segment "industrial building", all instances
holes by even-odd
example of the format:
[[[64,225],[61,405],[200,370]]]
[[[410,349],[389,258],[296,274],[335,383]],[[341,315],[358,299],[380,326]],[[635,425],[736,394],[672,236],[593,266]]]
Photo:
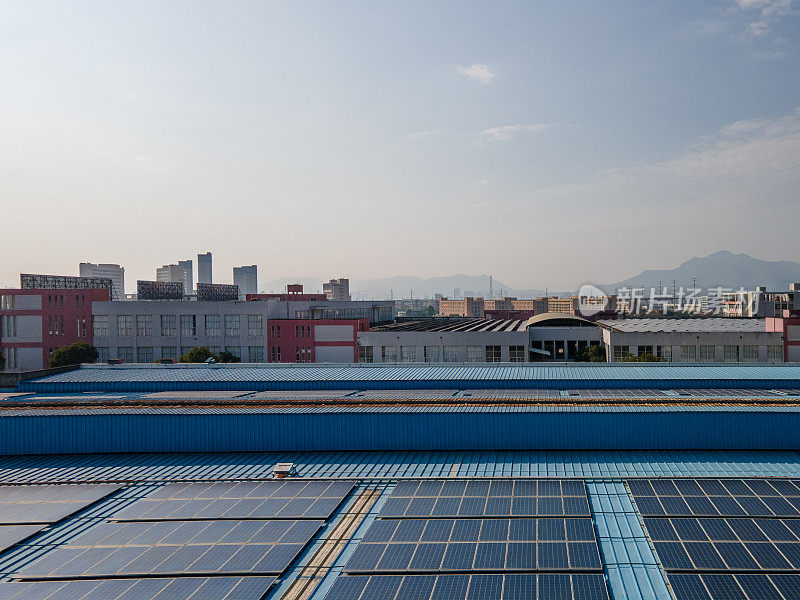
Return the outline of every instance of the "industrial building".
[[[376,365],[96,365],[29,381],[0,395],[0,599],[378,600],[556,599],[583,600],[790,600],[800,588],[800,437],[800,366],[742,366],[602,365],[587,367],[468,365]]]
[[[545,313],[526,319],[499,320],[434,318],[402,321],[391,325],[373,327],[359,334],[359,352],[363,362],[506,362],[575,361],[582,350],[594,345],[603,345],[608,362],[624,361],[648,354],[668,362],[784,362],[784,336],[781,329],[771,325],[769,330],[765,319],[694,318],[690,319],[624,319],[592,321],[567,313]]]

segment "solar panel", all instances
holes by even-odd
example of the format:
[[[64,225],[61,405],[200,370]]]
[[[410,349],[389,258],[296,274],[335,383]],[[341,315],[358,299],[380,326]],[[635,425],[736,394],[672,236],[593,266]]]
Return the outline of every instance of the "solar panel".
[[[43,529],[46,525],[0,525],[0,552],[10,547]]]
[[[83,509],[118,490],[122,486],[114,485],[88,484],[64,484],[60,485],[42,485],[0,486],[0,524],[50,524]]]
[[[148,579],[136,579],[22,582],[0,583],[0,600],[27,600],[33,598],[48,598],[94,600],[150,600],[156,598],[189,598],[200,600],[259,600],[269,589],[275,581],[274,577],[187,577],[171,579],[160,578]]]
[[[470,574],[420,575],[392,576],[388,575],[340,575],[326,596],[325,600],[450,600],[609,600],[609,594],[603,574],[571,574],[565,573],[521,574]]]
[[[189,483],[167,484],[155,489],[146,497],[124,508],[113,516],[118,520],[178,520],[201,519],[266,519],[273,518],[302,519],[328,519],[355,487],[351,482],[294,480],[290,481],[264,481]]]
[[[323,523],[322,521],[276,521],[226,522],[223,527],[217,522],[190,522],[172,521],[168,523],[156,522],[100,523],[45,554],[41,558],[22,568],[15,576],[27,578],[109,577],[120,575],[158,575],[246,573],[280,574],[292,563]]]

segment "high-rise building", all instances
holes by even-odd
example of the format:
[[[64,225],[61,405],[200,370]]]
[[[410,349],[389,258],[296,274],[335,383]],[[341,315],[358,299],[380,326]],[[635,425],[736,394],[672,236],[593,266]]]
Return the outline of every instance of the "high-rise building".
[[[111,300],[120,300],[124,298],[125,291],[124,284],[124,268],[117,264],[96,264],[95,263],[79,263],[79,277],[92,277],[107,278],[112,280],[113,288],[111,294]]]
[[[345,278],[339,278],[337,279],[332,279],[327,283],[323,283],[323,291],[327,296],[329,300],[338,301],[350,301],[351,299],[349,289],[349,279]]]
[[[161,282],[179,282],[183,283],[185,280],[185,268],[178,264],[173,264],[169,265],[165,265],[156,269],[156,281]]]
[[[197,281],[199,283],[212,283],[212,255],[210,251],[206,253],[197,255],[198,272]]]
[[[194,286],[193,281],[193,265],[191,259],[186,259],[188,260],[178,261],[178,265],[184,269],[184,294],[191,294]]]
[[[257,277],[257,265],[251,265],[249,266],[233,267],[233,283],[239,287],[239,299],[245,299],[246,294],[258,294]]]

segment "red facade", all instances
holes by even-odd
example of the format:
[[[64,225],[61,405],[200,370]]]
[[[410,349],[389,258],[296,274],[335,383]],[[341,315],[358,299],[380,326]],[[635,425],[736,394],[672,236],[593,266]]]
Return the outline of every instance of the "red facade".
[[[358,331],[369,331],[369,319],[269,319],[267,325],[267,362],[298,363],[316,363],[317,349],[322,348],[351,348],[351,362],[357,362],[358,356]],[[348,339],[332,341],[318,338],[316,328],[320,326],[328,326],[351,327],[352,336],[348,334]]]
[[[0,327],[6,329],[0,336],[0,347],[7,360],[13,349],[36,348],[41,351],[41,368],[46,368],[49,364],[49,355],[53,350],[77,342],[92,344],[92,302],[109,300],[109,290],[89,289],[60,289],[56,290],[32,289],[4,289],[0,291],[3,302],[0,308]],[[36,320],[21,317],[36,317]],[[39,302],[33,297],[40,297]],[[9,331],[13,326],[16,331]]]

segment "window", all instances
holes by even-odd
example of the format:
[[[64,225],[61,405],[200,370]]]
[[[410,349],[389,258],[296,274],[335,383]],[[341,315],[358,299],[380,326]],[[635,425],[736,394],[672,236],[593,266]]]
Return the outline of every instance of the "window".
[[[260,363],[264,362],[264,348],[261,346],[250,346],[248,349],[248,361],[251,363]]]
[[[180,319],[181,337],[196,337],[196,315],[181,315]]]
[[[623,360],[630,356],[629,347],[627,346],[613,346],[613,357],[615,361]]]
[[[134,362],[134,347],[117,347],[117,358],[123,362],[128,363]]]
[[[296,358],[295,362],[299,363],[300,361],[300,349],[298,346],[296,349]]]
[[[300,337],[300,329],[299,325],[296,325],[295,328],[295,337],[298,338]]]
[[[97,346],[96,349],[98,353],[98,362],[101,363],[106,362],[110,359],[109,348],[107,347],[101,347]]]
[[[486,353],[486,362],[501,362],[501,346],[494,345],[490,345],[485,347]]]
[[[14,310],[14,303],[15,295],[0,295],[0,310]]]
[[[484,347],[480,346],[466,346],[466,358],[467,362],[482,362],[484,359]]]
[[[373,354],[373,350],[374,350],[372,346],[364,346],[358,345],[358,363],[373,363],[374,359]]]
[[[141,337],[152,336],[152,315],[136,315],[136,326],[137,336]]]
[[[783,362],[784,355],[783,350],[783,346],[767,346],[767,356],[769,362]]]
[[[281,362],[281,348],[279,345],[277,348],[277,362]],[[279,326],[278,329],[279,331]]]
[[[226,351],[241,360],[241,347],[239,346],[226,346]]]
[[[221,319],[220,315],[205,315],[205,324],[206,336],[214,338],[221,337]]]
[[[2,336],[5,338],[17,337],[17,321],[16,316],[3,316],[0,325],[1,330],[2,328]]]
[[[239,315],[224,315],[225,333],[225,337],[239,337],[240,327],[240,319]]]
[[[281,329],[279,324],[277,327],[277,338],[280,338],[281,336]]]
[[[108,337],[109,333],[109,322],[108,315],[94,315],[92,318],[93,335],[96,337]]]
[[[401,362],[416,362],[416,346],[401,346]]]
[[[272,362],[276,362],[276,347],[273,346],[271,349],[271,360]]]
[[[133,315],[117,315],[117,333],[118,337],[131,337],[135,335],[135,320]]]
[[[259,336],[263,335],[263,320],[262,315],[248,315],[248,336],[252,337]]]
[[[459,354],[457,346],[443,346],[443,362],[448,363],[454,363],[459,361]]]
[[[382,346],[382,362],[387,363],[397,363],[397,347],[393,346]]]
[[[667,362],[672,362],[672,346],[656,346],[657,356],[663,359]]]
[[[220,354],[222,350],[222,346],[208,346],[209,351],[213,354],[218,355]]]
[[[521,345],[513,345],[509,347],[509,358],[510,362],[525,362],[525,346]]]
[[[758,354],[759,354],[757,345],[744,345],[742,349],[742,360],[745,362],[759,362]]]
[[[424,359],[426,363],[440,362],[440,346],[424,346]]]
[[[724,362],[739,362],[739,346],[730,345],[726,345],[724,348]]]
[[[641,357],[642,356],[646,354],[653,355],[654,355],[653,346],[647,345],[643,346],[641,345],[636,348],[638,348],[637,355]]]
[[[173,337],[178,335],[177,322],[177,315],[161,315],[161,336]]]
[[[78,317],[76,320],[76,337],[86,337],[87,333],[86,328],[86,319]]]
[[[165,359],[177,359],[178,357],[177,347],[173,346],[165,346],[161,348],[161,357]]]
[[[137,347],[137,363],[152,363],[154,359],[153,347]]]
[[[696,362],[697,358],[696,353],[696,346],[692,345],[682,345],[681,348],[681,362]]]
[[[701,345],[699,351],[699,360],[702,362],[712,362],[716,360],[716,350],[715,346],[711,345]]]

